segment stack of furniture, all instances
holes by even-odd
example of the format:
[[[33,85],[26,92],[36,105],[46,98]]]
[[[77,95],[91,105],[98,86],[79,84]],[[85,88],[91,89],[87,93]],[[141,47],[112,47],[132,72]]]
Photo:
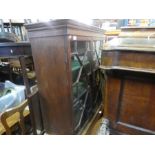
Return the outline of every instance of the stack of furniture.
[[[45,23],[40,23],[25,25],[28,31],[28,35],[31,43],[32,51],[35,67],[39,90],[41,100],[41,104],[43,116],[43,121],[46,134],[76,134],[80,132],[89,121],[96,111],[101,105],[102,96],[101,87],[101,76],[98,68],[100,64],[101,52],[100,48],[103,43],[103,31],[98,28],[80,23],[73,20],[55,20]]]
[[[104,117],[109,120],[111,134],[155,134],[155,117],[154,113],[155,109],[155,102],[154,98],[155,90],[155,46],[154,48],[155,40],[155,27],[131,27],[129,28],[123,28],[118,38],[110,41],[108,46],[104,47],[102,53],[102,60],[101,69],[105,76],[106,81],[105,92],[105,96]]]
[[[0,57],[1,61],[0,72],[0,81],[3,82],[6,80],[9,80],[17,84],[21,84],[20,81],[22,78],[22,85],[23,83],[26,87],[26,96],[30,94],[31,92],[31,86],[35,84],[33,81],[35,81],[35,76],[34,67],[31,50],[31,46],[29,42],[7,42],[3,43],[0,43]],[[40,106],[38,102],[33,103],[35,104],[29,104],[30,113],[32,122],[36,129],[39,130],[43,131],[43,127],[41,115],[40,110]],[[38,97],[39,99],[39,94]],[[18,80],[17,78],[18,76]]]
[[[24,20],[10,20],[12,19],[8,20],[7,19],[5,20],[0,19],[0,42],[14,42],[23,41],[27,41],[27,36],[24,25]]]
[[[23,75],[21,70],[21,66],[20,57],[25,57],[27,59],[28,56],[29,60],[24,62],[28,63],[32,66],[33,66],[33,62],[31,52],[31,48],[30,43],[26,42],[22,43],[14,43],[6,42],[4,43],[0,43],[0,52],[1,66],[1,70],[0,72],[1,76],[0,80],[4,82],[5,80],[9,80],[15,83],[20,84],[21,84],[19,80],[17,82],[16,78],[17,76],[22,78],[19,78],[23,80],[25,77]],[[26,87],[28,90],[30,86],[28,86],[29,84],[27,83]],[[30,60],[32,63],[30,64]]]

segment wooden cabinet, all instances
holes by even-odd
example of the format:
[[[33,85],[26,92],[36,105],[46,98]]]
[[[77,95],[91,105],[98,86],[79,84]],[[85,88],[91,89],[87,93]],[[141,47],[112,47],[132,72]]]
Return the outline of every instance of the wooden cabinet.
[[[102,52],[102,62],[101,69],[105,74],[106,79],[105,94],[105,98],[104,117],[108,119],[110,123],[111,134],[155,134],[155,117],[154,113],[155,109],[155,102],[154,98],[155,88],[155,47],[154,49],[155,38],[153,34],[155,33],[155,28],[124,28],[121,33],[118,39],[109,42],[109,46],[105,47]]]
[[[79,132],[93,115],[95,111],[101,104],[101,92],[99,88],[101,84],[100,77],[100,73],[98,68],[100,61],[101,52],[100,48],[103,42],[103,31],[95,27],[82,24],[72,20],[54,20],[47,23],[40,23],[25,25],[28,31],[28,35],[31,43],[32,50],[32,54],[34,59],[36,74],[38,82],[39,91],[41,99],[41,103],[43,115],[43,119],[45,131],[49,134],[74,134]]]

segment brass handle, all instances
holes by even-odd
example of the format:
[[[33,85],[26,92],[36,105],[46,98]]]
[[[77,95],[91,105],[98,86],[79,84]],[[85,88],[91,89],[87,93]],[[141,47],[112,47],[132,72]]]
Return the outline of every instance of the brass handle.
[[[13,50],[11,48],[10,53],[13,54]]]

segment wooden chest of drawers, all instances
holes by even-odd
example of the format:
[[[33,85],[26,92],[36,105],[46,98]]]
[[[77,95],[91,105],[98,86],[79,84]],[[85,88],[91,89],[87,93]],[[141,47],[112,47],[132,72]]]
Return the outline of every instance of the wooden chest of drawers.
[[[154,113],[155,109],[155,102],[154,98],[155,90],[155,47],[154,49],[155,40],[154,36],[155,28],[124,28],[118,39],[111,41],[108,46],[104,47],[102,51],[102,64],[100,67],[102,71],[105,75],[106,82],[105,93],[105,98],[104,117],[110,121],[110,125],[111,133],[128,134],[155,134],[155,117]]]

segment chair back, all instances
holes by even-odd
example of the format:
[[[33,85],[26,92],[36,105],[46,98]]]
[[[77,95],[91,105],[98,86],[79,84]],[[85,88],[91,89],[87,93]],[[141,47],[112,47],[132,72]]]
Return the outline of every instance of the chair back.
[[[18,117],[16,119],[17,122],[19,122],[19,125],[21,129],[22,133],[22,134],[26,134],[26,132],[24,120],[24,111],[25,109],[28,105],[28,100],[24,100],[21,104],[15,107],[9,109],[2,113],[1,112],[0,118],[1,122],[5,129],[6,133],[6,134],[10,135],[11,134],[11,130],[9,125],[7,121],[7,119],[17,113],[19,113]]]
[[[7,135],[8,133],[9,135],[13,132],[11,132],[11,127],[19,122],[19,125],[21,129],[22,133],[22,134],[26,134],[25,124],[24,117],[28,115],[24,112],[26,112],[26,108],[29,107],[29,111],[31,123],[31,128],[34,135],[38,134],[37,131],[41,134],[44,133],[44,130],[42,118],[42,114],[41,110],[40,99],[37,85],[31,87],[31,93],[27,95],[27,100],[26,100],[19,105],[10,109],[9,109],[4,112],[0,114],[0,119],[1,123],[3,126]],[[13,118],[15,119],[16,123],[10,123],[10,119]],[[17,116],[15,117],[12,115],[16,115],[17,113]]]

